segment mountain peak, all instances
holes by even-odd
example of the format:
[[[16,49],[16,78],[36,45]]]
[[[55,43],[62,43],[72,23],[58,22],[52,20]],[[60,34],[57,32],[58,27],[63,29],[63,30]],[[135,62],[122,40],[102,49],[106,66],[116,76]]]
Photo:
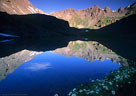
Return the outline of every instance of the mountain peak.
[[[94,5],[96,6],[92,6],[95,8],[100,8],[98,5]]]
[[[46,13],[34,7],[29,1],[30,0],[0,0],[0,11],[2,12],[6,12],[10,14],[32,14],[39,13],[44,14]]]
[[[72,8],[68,8],[67,10],[74,11],[76,11]]]
[[[118,10],[118,12],[120,12],[124,11],[124,8],[120,7]]]
[[[135,7],[136,7],[136,2],[135,2],[130,6]]]
[[[136,2],[133,3],[133,4],[129,6],[131,10],[132,9],[135,9],[136,7]]]
[[[111,12],[111,9],[109,7],[105,7],[104,10],[104,12],[109,13]]]
[[[88,9],[99,9],[101,8],[97,5],[93,6]]]
[[[69,8],[65,10],[68,12],[74,12],[76,11],[72,8]]]

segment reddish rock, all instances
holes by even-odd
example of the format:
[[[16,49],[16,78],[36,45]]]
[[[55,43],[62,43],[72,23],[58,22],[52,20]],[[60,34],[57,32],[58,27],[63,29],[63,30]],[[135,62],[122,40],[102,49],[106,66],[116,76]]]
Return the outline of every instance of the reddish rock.
[[[45,12],[43,12],[43,11],[36,8],[27,0],[0,0],[0,11],[9,13],[10,14],[31,14],[38,13],[45,14]]]
[[[104,8],[104,12],[107,13],[111,13],[111,9],[109,7],[105,7],[107,8]]]
[[[134,10],[136,7],[136,3],[133,4],[125,8],[119,8],[118,11],[113,11],[108,7],[104,8],[104,10],[100,8],[100,7],[96,5],[87,9],[85,9],[75,10],[71,8],[64,10],[54,13],[53,13],[49,15],[57,16],[55,17],[60,18],[68,21],[70,25],[70,26],[75,27],[81,28],[81,25],[83,28],[83,26],[87,28],[88,27],[97,25],[95,26],[98,27],[102,27],[106,26],[106,24],[102,24],[102,22],[99,22],[101,18],[109,17],[112,19],[110,20],[105,21],[108,23],[108,24],[116,22],[118,19],[118,17],[125,16],[128,14],[129,14],[130,11],[132,11],[131,13],[133,14],[133,11],[131,10]]]
[[[118,12],[123,12],[124,10],[125,9],[120,7],[118,10]]]

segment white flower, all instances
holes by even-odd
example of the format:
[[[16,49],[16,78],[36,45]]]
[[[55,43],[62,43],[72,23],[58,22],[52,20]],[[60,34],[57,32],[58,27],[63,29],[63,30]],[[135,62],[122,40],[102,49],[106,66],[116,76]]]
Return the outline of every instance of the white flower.
[[[90,94],[90,92],[85,93],[88,94]]]
[[[94,91],[90,91],[90,93],[94,93]]]
[[[99,89],[96,89],[97,92],[99,92]]]
[[[84,92],[82,91],[84,90],[79,90],[80,93]]]
[[[113,90],[112,93],[114,95],[117,93]]]
[[[102,86],[104,86],[104,83],[102,83]]]
[[[83,89],[83,91],[88,91],[85,89]]]
[[[68,96],[69,95],[70,96],[72,93],[73,92],[69,92]]]
[[[118,82],[118,80],[115,81]]]
[[[76,88],[74,88],[73,91],[76,91]]]
[[[57,94],[53,95],[56,96],[60,96]]]
[[[109,82],[110,85],[112,85],[112,82]]]
[[[109,90],[108,87],[109,86],[103,86],[104,89]]]
[[[86,91],[91,91],[89,89]]]
[[[78,96],[76,94],[72,94],[71,96]]]
[[[121,77],[118,75],[117,74],[116,79],[119,79]]]

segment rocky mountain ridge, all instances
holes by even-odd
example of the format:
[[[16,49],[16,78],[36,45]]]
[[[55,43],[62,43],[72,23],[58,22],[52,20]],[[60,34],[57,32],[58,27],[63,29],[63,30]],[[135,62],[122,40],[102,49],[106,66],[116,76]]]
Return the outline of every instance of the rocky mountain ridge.
[[[51,52],[54,52],[62,55],[68,57],[73,57],[71,56],[79,57],[83,58],[91,62],[96,61],[94,60],[104,61],[105,59],[109,59],[113,61],[114,62],[116,62],[123,65],[127,65],[126,59],[125,59],[122,57],[118,55],[111,50],[107,48],[103,45],[95,41],[83,41],[77,40],[79,41],[73,41],[69,42],[68,46],[63,48],[59,48]]]
[[[43,52],[38,52],[26,50],[22,50],[22,51],[12,54],[12,55],[1,58],[0,59],[0,80],[4,79],[7,75],[11,73],[22,64],[30,60],[35,56],[42,53]]]
[[[33,13],[47,14],[45,12],[39,9],[34,7],[28,0],[0,0],[0,11],[3,12],[7,12],[9,14],[20,14],[18,15],[25,14],[35,14]]]
[[[65,10],[62,10],[58,12],[54,13],[56,12],[51,13],[50,15],[54,16],[61,19],[67,20],[69,22],[70,26],[80,28],[90,28],[95,27],[97,28],[102,27],[117,21],[118,19],[119,21],[122,17],[135,13],[136,9],[136,3],[133,3],[133,4],[124,8],[120,8],[116,11],[112,11],[109,7],[106,7],[103,9],[96,5],[87,9],[73,10],[75,9],[69,8]]]
[[[63,19],[69,22],[69,25],[72,27],[80,28],[84,28],[97,29],[106,26],[119,20],[124,17],[129,15],[132,14],[136,13],[136,3],[133,3],[133,4],[124,8],[120,8],[116,11],[112,11],[109,7],[106,7],[103,9],[96,5],[92,7],[85,9],[73,10],[75,9],[69,8],[65,10],[62,10],[58,12],[52,12],[52,13],[48,15],[50,15],[54,16],[60,19]],[[20,15],[25,14],[34,14],[38,13],[43,14],[48,14],[39,9],[34,7],[29,1],[30,0],[0,0],[0,12],[5,12],[9,14],[16,14]]]

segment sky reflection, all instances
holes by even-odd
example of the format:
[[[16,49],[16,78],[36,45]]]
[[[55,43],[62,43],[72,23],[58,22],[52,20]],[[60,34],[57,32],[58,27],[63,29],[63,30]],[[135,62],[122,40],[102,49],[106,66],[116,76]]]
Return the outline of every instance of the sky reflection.
[[[102,62],[98,60],[96,60],[92,62],[90,62],[82,58],[76,57],[74,56],[70,57],[66,57],[59,54],[50,52],[48,51],[49,52],[45,52],[36,56],[31,60],[23,64],[15,70],[12,74],[8,74],[6,78],[0,83],[0,94],[3,94],[8,93],[6,94],[15,93],[19,93],[23,94],[26,93],[30,96],[52,96],[56,93],[60,93],[61,95],[62,96],[66,96],[67,93],[70,92],[71,89],[76,87],[83,83],[88,83],[92,80],[101,79],[105,76],[111,71],[117,69],[121,66],[117,63],[106,59]]]
[[[31,63],[29,67],[26,69],[32,70],[30,71],[34,71],[45,70],[51,68],[51,64],[47,62],[48,63],[39,64],[41,63]]]

